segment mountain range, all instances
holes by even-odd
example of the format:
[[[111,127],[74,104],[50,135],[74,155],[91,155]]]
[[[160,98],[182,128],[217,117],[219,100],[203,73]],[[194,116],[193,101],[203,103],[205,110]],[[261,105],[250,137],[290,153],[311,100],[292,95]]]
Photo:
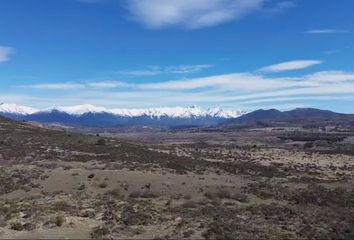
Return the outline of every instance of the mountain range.
[[[110,109],[87,104],[83,105],[64,107],[54,107],[46,109],[38,109],[14,104],[2,103],[0,106],[0,115],[2,115],[17,120],[33,121],[45,123],[56,123],[72,125],[91,126],[103,126],[134,125],[154,125],[177,126],[191,126],[214,125],[222,123],[230,119],[234,119],[246,113],[241,110],[226,110],[219,108],[211,108],[205,110],[196,106],[189,107],[159,108],[135,109]]]
[[[13,104],[2,103],[0,106],[0,115],[16,120],[27,121],[33,121],[43,123],[54,123],[86,127],[104,127],[145,125],[150,126],[165,126],[169,127],[200,126],[231,125],[247,125],[277,123],[302,123],[330,121],[344,121],[351,124],[354,120],[354,114],[346,114],[311,108],[300,108],[288,111],[280,111],[276,109],[262,110],[258,110],[248,113],[241,110],[225,110],[221,108],[217,108],[203,109],[196,106],[186,107],[134,109],[110,109],[87,104],[74,106],[60,107],[54,107],[46,109],[39,109]]]

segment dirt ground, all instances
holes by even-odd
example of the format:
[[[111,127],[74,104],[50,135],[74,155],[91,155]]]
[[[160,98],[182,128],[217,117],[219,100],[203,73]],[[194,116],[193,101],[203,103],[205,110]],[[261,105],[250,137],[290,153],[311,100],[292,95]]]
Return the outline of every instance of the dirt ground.
[[[0,238],[5,239],[165,239],[173,238],[198,239],[354,239],[354,133],[326,131],[314,129],[292,128],[273,129],[269,128],[245,129],[238,131],[193,132],[189,131],[145,133],[121,133],[94,135],[87,135],[43,128],[27,123],[18,123],[0,117]]]

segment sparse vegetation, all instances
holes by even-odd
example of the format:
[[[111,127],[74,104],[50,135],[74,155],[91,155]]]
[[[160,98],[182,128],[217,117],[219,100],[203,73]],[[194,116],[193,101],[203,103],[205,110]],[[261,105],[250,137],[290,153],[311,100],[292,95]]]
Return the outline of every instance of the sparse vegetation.
[[[134,209],[134,207],[130,205],[126,205],[128,206],[125,206],[121,214],[121,220],[124,224],[129,226],[132,225],[144,225],[151,224],[153,220],[151,215],[146,212],[139,209]]]
[[[218,198],[219,199],[229,199],[236,200],[240,202],[247,202],[248,200],[248,199],[247,195],[241,193],[233,192],[227,189],[219,189],[216,191],[209,191],[204,193],[204,196],[208,198],[209,199],[214,200]]]
[[[227,130],[206,132],[189,130],[145,135],[141,133],[114,138],[104,138],[104,133],[97,136],[63,132],[38,127],[31,124],[0,120],[0,231],[0,239],[3,233],[18,236],[55,231],[60,233],[69,227],[76,235],[100,239],[139,238],[193,238],[222,239],[227,238],[250,239],[352,239],[354,235],[354,201],[354,158],[350,151],[354,143],[354,134],[350,132],[326,132],[326,128],[321,128],[318,133],[314,128],[290,130],[285,126],[279,128],[250,130],[245,127],[234,131]],[[126,136],[137,137],[145,144],[122,140]]]
[[[121,198],[123,196],[120,189],[119,188],[115,188],[115,189],[110,190],[106,192],[106,195],[113,196],[111,197],[117,198]]]
[[[59,212],[60,211],[67,212],[65,211],[69,211],[73,208],[72,207],[68,202],[64,201],[57,201],[59,202],[55,202],[53,205],[53,209]]]
[[[135,191],[129,194],[129,197],[132,198],[156,198],[160,196],[157,193],[149,191],[144,190],[142,191]]]
[[[103,226],[104,227],[98,227],[94,228],[92,232],[91,233],[91,238],[94,239],[105,239],[105,236],[110,233],[109,232],[108,228],[107,228]]]

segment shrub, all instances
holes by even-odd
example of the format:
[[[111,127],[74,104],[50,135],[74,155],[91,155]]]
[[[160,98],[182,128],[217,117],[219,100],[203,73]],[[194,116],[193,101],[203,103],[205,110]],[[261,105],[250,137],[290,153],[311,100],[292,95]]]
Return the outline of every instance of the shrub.
[[[61,226],[63,225],[65,221],[65,217],[61,216],[63,215],[59,215],[56,217],[55,224],[60,227]]]
[[[105,182],[103,182],[99,184],[98,187],[101,188],[105,188],[109,185]]]
[[[204,195],[206,198],[211,199],[211,200],[216,199],[216,194],[212,192],[208,191],[209,192],[205,192]]]
[[[240,202],[244,202],[243,203],[250,201],[249,200],[246,194],[239,193],[235,193],[232,195],[232,199],[236,200]]]
[[[129,195],[130,198],[158,198],[159,196],[158,194],[150,191],[144,191],[142,192],[136,191],[132,192]]]
[[[53,204],[53,208],[57,211],[69,211],[71,209],[71,205],[64,201],[58,201],[60,202],[56,202]]]
[[[197,203],[193,201],[189,200],[190,201],[187,201],[184,203],[182,205],[183,208],[189,208],[187,209],[196,208],[197,207]]]
[[[192,198],[191,195],[187,194],[188,195],[184,195],[183,198],[183,199],[188,200],[190,200]]]
[[[12,230],[19,231],[23,231],[24,229],[23,225],[21,223],[17,222],[13,223],[12,222],[10,227]]]
[[[228,190],[224,189],[221,189],[216,192],[216,196],[221,199],[230,199],[232,198],[231,194]]]
[[[313,142],[307,142],[304,144],[304,148],[306,149],[313,148],[313,144],[314,146]]]
[[[94,239],[104,239],[104,236],[108,234],[109,234],[109,229],[103,226],[102,227],[98,227],[94,228],[94,229],[91,233],[91,238]]]
[[[25,223],[23,226],[24,230],[29,231],[31,231],[35,229],[36,227],[34,224],[30,223]]]
[[[106,144],[106,143],[105,139],[99,139],[96,144],[96,145],[101,146],[107,145]]]
[[[140,198],[141,194],[140,192],[136,191],[132,192],[129,194],[130,199],[131,198]]]
[[[153,222],[152,216],[145,212],[140,210],[135,210],[130,204],[123,209],[121,216],[121,220],[124,224],[128,226],[135,225],[147,225]]]
[[[122,197],[122,196],[121,192],[119,188],[115,188],[115,189],[110,190],[105,193],[105,195],[109,195],[113,197],[118,198]]]
[[[220,189],[216,192],[210,192],[210,191],[205,193],[204,196],[211,200],[222,199],[231,199],[236,200],[240,202],[248,202],[248,198],[247,195],[240,193],[232,193],[228,190],[224,189]]]

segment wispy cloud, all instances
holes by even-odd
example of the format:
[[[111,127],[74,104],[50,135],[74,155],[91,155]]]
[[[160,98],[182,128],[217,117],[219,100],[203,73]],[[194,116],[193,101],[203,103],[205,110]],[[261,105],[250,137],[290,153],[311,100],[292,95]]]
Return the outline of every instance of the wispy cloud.
[[[204,64],[202,65],[186,65],[174,66],[166,67],[165,69],[165,73],[180,74],[188,74],[197,73],[203,70],[213,67],[213,65],[208,64]]]
[[[285,94],[303,94],[320,93],[323,89],[327,94],[332,87],[334,92],[336,88],[347,93],[354,90],[352,87],[354,86],[354,73],[341,71],[323,71],[307,75],[298,77],[269,78],[259,74],[245,73],[238,73],[212,76],[208,77],[175,81],[170,81],[158,83],[140,84],[136,85],[135,88],[146,90],[162,90],[167,91],[174,90],[178,91],[191,90],[198,90],[202,92],[218,92],[227,95],[237,92],[239,96],[235,98],[240,99],[245,96],[251,98],[259,96],[256,94],[260,93],[259,97],[272,97],[273,92],[276,96],[279,94],[283,94],[276,91],[284,91]],[[343,86],[349,87],[348,89],[340,88]]]
[[[27,87],[35,89],[55,90],[64,90],[77,89],[84,88],[84,85],[80,84],[72,83],[47,83],[43,84],[36,84],[27,86],[23,86],[23,87]]]
[[[354,96],[346,96],[348,95],[342,96],[322,95],[319,96],[305,96],[289,97],[285,97],[265,98],[263,100],[263,98],[252,100],[241,101],[238,103],[243,104],[255,104],[264,103],[287,102],[297,101],[310,100],[315,100],[319,101],[331,99],[332,100],[354,100]]]
[[[341,50],[339,49],[333,49],[331,50],[327,50],[323,52],[323,54],[328,55],[333,55],[341,52]]]
[[[291,78],[268,78],[258,74],[248,73],[235,73],[231,74],[219,75],[214,76],[199,78],[184,80],[155,83],[142,84],[135,86],[138,88],[148,90],[188,90],[208,88],[217,89],[230,90],[242,92],[266,90],[270,89],[288,87],[301,87],[312,86],[317,83],[315,83],[296,81],[291,80]]]
[[[4,62],[9,61],[10,57],[10,55],[14,53],[14,49],[10,47],[0,46],[0,63]]]
[[[306,77],[306,80],[309,81],[324,83],[340,83],[354,81],[354,72],[334,71],[321,71],[323,72],[318,72],[310,75]]]
[[[128,6],[131,16],[134,20],[138,21],[150,28],[162,28],[170,26],[180,26],[191,29],[194,29],[213,26],[239,19],[255,11],[262,9],[267,0],[172,0],[168,1],[164,0],[130,0]],[[292,5],[291,1],[278,1],[275,6],[268,8],[278,11],[288,8]]]
[[[269,73],[274,73],[287,71],[298,70],[308,68],[322,63],[322,61],[316,60],[298,60],[296,61],[290,61],[277,64],[261,68],[259,71]]]
[[[237,92],[239,96],[236,98],[242,100],[245,96],[250,98],[279,96],[279,91],[285,91],[285,94],[310,94],[315,92],[321,93],[320,89],[330,90],[341,89],[343,92],[343,86],[351,86],[347,90],[352,91],[352,86],[354,86],[354,73],[339,71],[323,71],[307,75],[295,77],[270,78],[259,74],[247,73],[237,73],[198,78],[186,79],[182,80],[143,84],[132,84],[124,82],[112,81],[108,81],[84,83],[55,83],[30,85],[25,87],[40,89],[51,89],[58,90],[79,89],[96,90],[114,88],[119,89],[123,87],[128,87],[124,94],[133,94],[132,96],[140,92],[158,91],[161,92],[187,92],[193,90],[205,94],[215,93],[227,96]]]
[[[140,76],[155,76],[165,74],[190,74],[197,73],[210,68],[214,66],[213,65],[207,64],[201,64],[199,65],[188,65],[172,66],[162,67],[157,65],[151,66],[149,66],[144,69],[126,70],[117,72],[120,74],[139,77]]]
[[[119,88],[126,87],[130,85],[130,84],[124,82],[118,81],[101,81],[99,82],[91,82],[84,84],[85,87],[101,89]]]
[[[292,1],[281,1],[276,3],[272,6],[267,8],[264,8],[263,11],[269,13],[280,13],[287,9],[295,7],[297,5]]]
[[[309,30],[304,32],[304,33],[309,34],[337,34],[350,33],[350,31],[349,30],[333,29],[316,29],[312,30]]]
[[[198,78],[190,78],[173,81],[167,81],[151,83],[133,83],[109,80],[79,83],[66,82],[62,83],[54,83],[30,85],[25,87],[40,90],[39,92],[46,93],[47,90],[55,90],[57,93],[54,98],[43,97],[36,101],[48,104],[57,101],[64,101],[69,105],[73,103],[78,104],[87,103],[91,103],[114,107],[135,107],[172,106],[196,104],[210,106],[214,105],[226,106],[224,105],[247,106],[255,106],[255,104],[283,102],[286,104],[290,103],[301,104],[305,101],[313,100],[320,101],[336,100],[341,101],[354,101],[354,72],[340,71],[323,71],[310,74],[284,77],[272,77],[259,72],[252,72],[225,74],[211,76]],[[67,91],[69,90],[80,90],[78,91]],[[39,91],[34,91],[35,95]]]
[[[254,12],[261,10],[264,13],[278,13],[295,6],[294,0],[127,0],[122,2],[129,13],[129,19],[139,22],[149,28],[158,29],[173,26],[178,26],[190,29],[195,29],[214,26],[239,19]],[[81,3],[95,3],[104,2],[104,0],[74,0]]]
[[[35,89],[50,90],[68,90],[89,89],[106,89],[119,88],[129,86],[129,84],[124,82],[116,81],[96,81],[98,82],[77,83],[72,83],[68,82],[62,83],[55,83],[37,84],[24,86],[22,87],[27,87]]]

